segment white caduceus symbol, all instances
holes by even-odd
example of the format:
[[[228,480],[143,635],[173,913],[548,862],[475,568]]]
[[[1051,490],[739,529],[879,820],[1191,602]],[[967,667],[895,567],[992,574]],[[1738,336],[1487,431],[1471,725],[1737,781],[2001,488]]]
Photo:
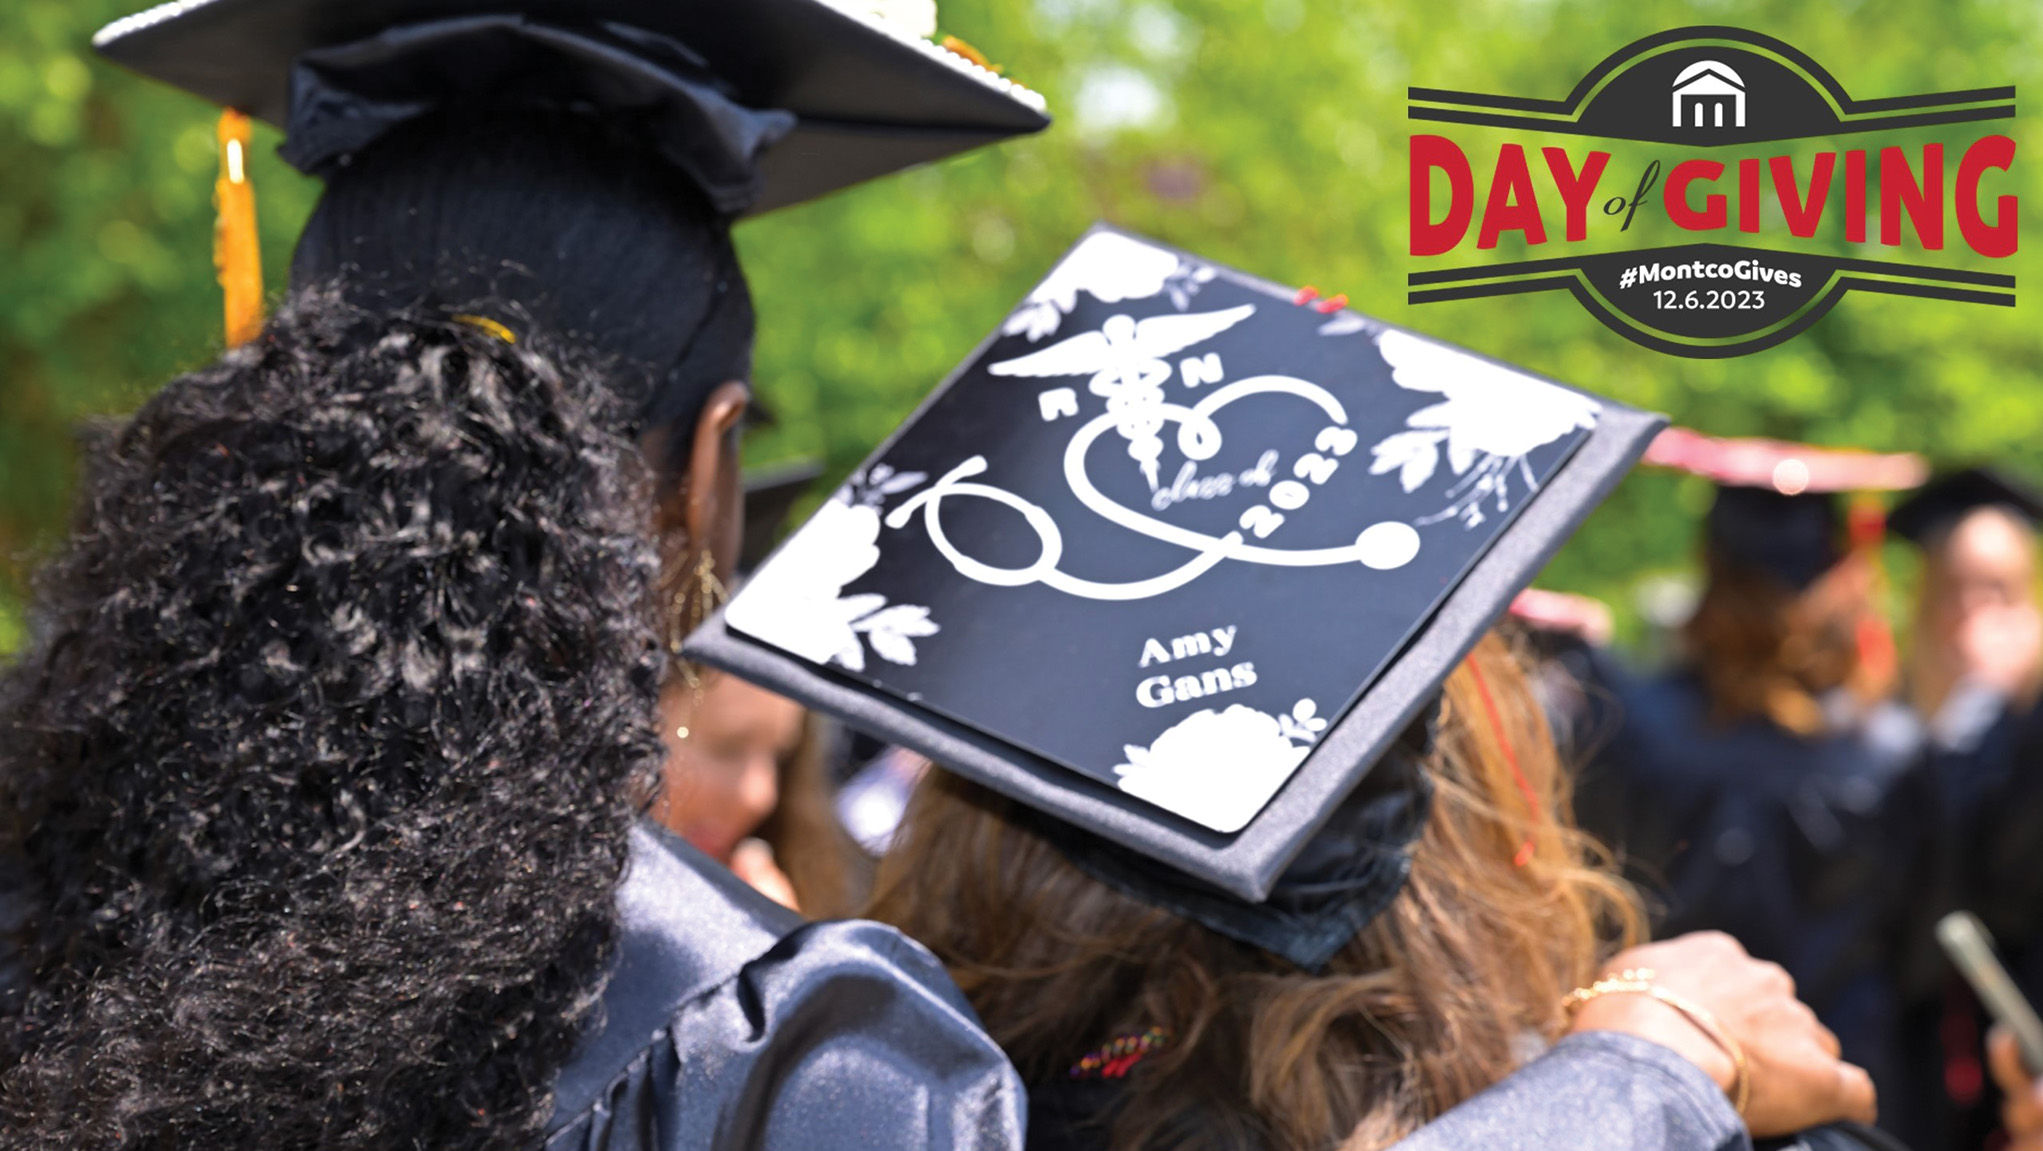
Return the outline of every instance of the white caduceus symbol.
[[[1091,374],[1088,391],[1105,399],[1107,411],[1115,418],[1115,430],[1129,442],[1128,454],[1137,461],[1153,492],[1159,487],[1159,461],[1164,445],[1159,433],[1165,423],[1163,386],[1172,373],[1164,357],[1204,341],[1250,316],[1255,310],[1251,304],[1210,313],[1156,316],[1138,321],[1122,313],[1109,317],[1098,331],[1081,334],[1034,353],[988,365],[992,375],[1034,377]]]

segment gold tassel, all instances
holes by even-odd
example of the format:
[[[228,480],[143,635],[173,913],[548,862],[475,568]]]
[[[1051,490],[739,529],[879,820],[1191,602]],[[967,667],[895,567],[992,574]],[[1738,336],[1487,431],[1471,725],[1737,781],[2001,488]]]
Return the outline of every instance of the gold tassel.
[[[233,348],[256,338],[263,324],[263,283],[254,194],[246,169],[251,122],[244,114],[229,108],[220,117],[217,130],[221,165],[215,191],[217,213],[214,246],[216,273],[223,293],[226,344]]]
[[[940,46],[980,67],[996,74],[1004,73],[1003,67],[991,63],[987,57],[972,45],[956,36],[945,35],[940,42]]]

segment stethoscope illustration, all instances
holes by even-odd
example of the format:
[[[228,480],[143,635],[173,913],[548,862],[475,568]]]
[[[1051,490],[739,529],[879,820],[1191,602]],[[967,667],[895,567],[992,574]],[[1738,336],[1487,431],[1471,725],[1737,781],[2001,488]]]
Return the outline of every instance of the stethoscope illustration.
[[[1420,534],[1409,524],[1395,520],[1372,523],[1351,544],[1329,548],[1285,549],[1250,542],[1268,538],[1330,478],[1359,441],[1343,404],[1324,387],[1285,375],[1258,375],[1220,387],[1190,406],[1166,402],[1144,404],[1144,414],[1157,425],[1177,423],[1176,445],[1188,460],[1211,460],[1223,447],[1223,435],[1213,415],[1231,404],[1253,396],[1290,395],[1316,405],[1329,421],[1315,434],[1312,451],[1300,455],[1291,468],[1293,477],[1272,483],[1264,501],[1243,511],[1238,529],[1217,536],[1170,524],[1114,501],[1099,490],[1086,471],[1085,460],[1094,442],[1110,431],[1124,431],[1125,414],[1112,409],[1080,426],[1066,446],[1063,463],[1068,488],[1085,507],[1111,522],[1149,538],[1189,550],[1193,556],[1175,569],[1141,580],[1118,582],[1093,581],[1061,570],[1065,539],[1055,519],[1042,507],[1006,489],[972,480],[989,469],[984,455],[973,455],[886,515],[887,527],[904,529],[919,511],[933,546],[965,577],[988,585],[1014,587],[1040,583],[1064,593],[1090,599],[1123,601],[1149,598],[1181,588],[1225,560],[1289,567],[1314,567],[1356,563],[1381,571],[1407,565],[1420,551]],[[945,532],[942,517],[944,500],[954,497],[986,498],[1018,512],[1038,537],[1039,551],[1032,563],[1019,567],[999,567],[965,554]]]

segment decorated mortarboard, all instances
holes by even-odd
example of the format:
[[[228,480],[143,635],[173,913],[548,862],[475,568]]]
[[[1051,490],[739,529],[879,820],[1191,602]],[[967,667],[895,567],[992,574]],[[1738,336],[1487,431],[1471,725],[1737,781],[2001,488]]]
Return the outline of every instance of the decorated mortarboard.
[[[764,561],[785,533],[787,521],[795,505],[812,487],[823,471],[821,464],[813,459],[801,459],[748,471],[743,479],[744,525],[737,570],[742,575],[748,575]]]
[[[2029,486],[1993,467],[1975,466],[1938,476],[1894,508],[1887,521],[1891,531],[1921,546],[1977,508],[1990,507],[2005,508],[2032,526],[2043,522],[2043,499]]]
[[[1845,557],[1844,523],[1836,498],[1839,493],[1907,489],[1922,483],[1928,469],[1922,458],[1911,453],[1882,453],[1818,447],[1764,438],[1723,439],[1680,428],[1669,428],[1649,447],[1643,462],[1699,475],[1717,484],[1717,492],[1705,522],[1705,537],[1720,556],[1767,573],[1796,590],[1807,588]]]
[[[324,175],[401,121],[451,106],[496,108],[588,108],[610,117],[631,117],[652,146],[692,175],[719,209],[732,216],[796,203],[866,179],[1048,125],[1041,97],[970,59],[878,16],[888,6],[808,0],[747,0],[743,3],[661,3],[648,0],[525,0],[503,7],[462,0],[174,0],[108,25],[93,39],[98,51],[120,64],[286,129],[285,158],[304,171]]]
[[[1123,232],[1100,226],[1084,236],[1006,320],[688,643],[686,653],[824,710],[1012,797],[1107,853],[1095,870],[1161,869],[1189,882],[1163,902],[1200,907],[1207,923],[1288,893],[1278,882],[1290,865],[1339,868],[1353,858],[1314,836],[1368,787],[1357,787],[1426,714],[1447,675],[1644,448],[1663,421],[1478,356]],[[1410,824],[1412,804],[1361,813],[1341,830]],[[1294,939],[1271,946],[1289,956],[1321,954]],[[1375,908],[1350,904],[1347,935]]]

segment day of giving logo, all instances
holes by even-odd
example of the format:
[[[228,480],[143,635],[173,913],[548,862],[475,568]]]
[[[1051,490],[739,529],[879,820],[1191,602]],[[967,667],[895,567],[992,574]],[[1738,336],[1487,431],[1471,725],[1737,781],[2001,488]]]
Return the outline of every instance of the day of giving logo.
[[[1811,327],[1853,290],[2012,307],[2015,277],[1956,265],[2006,259],[2019,248],[2014,140],[1991,126],[2015,116],[2013,86],[1857,100],[1816,61],[1781,41],[1739,28],[1691,26],[1636,41],[1605,58],[1561,101],[1412,87],[1409,118],[1461,127],[1413,134],[1410,147],[1410,253],[1422,265],[1409,276],[1412,304],[1564,289],[1613,331],[1649,348],[1690,357],[1733,357],[1774,346]],[[1525,133],[1621,142],[1610,148],[1530,143],[1508,137]],[[1486,254],[1507,241],[1540,258],[1471,264],[1470,249]]]

